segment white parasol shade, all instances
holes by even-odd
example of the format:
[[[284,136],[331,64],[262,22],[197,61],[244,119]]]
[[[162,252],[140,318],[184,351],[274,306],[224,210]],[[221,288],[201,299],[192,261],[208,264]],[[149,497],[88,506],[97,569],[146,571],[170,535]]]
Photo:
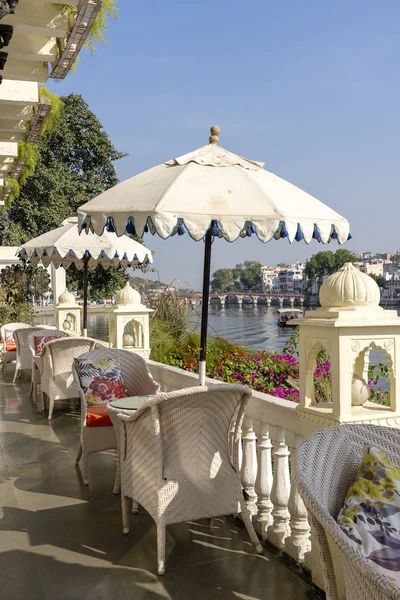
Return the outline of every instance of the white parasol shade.
[[[112,265],[117,267],[121,265],[125,268],[130,266],[134,268],[140,264],[153,263],[152,252],[141,244],[127,236],[118,237],[115,233],[104,232],[102,237],[90,232],[87,236],[79,234],[77,217],[71,217],[63,222],[62,226],[46,233],[31,240],[22,246],[18,253],[23,262],[29,262],[36,265],[41,262],[46,268],[51,263],[57,268],[61,266],[67,270],[72,263],[79,269],[83,268],[86,259],[88,268],[94,270],[100,263],[105,269]]]
[[[78,209],[79,222],[100,235],[106,226],[120,235],[126,233],[137,233],[140,237],[148,229],[164,238],[187,230],[192,238],[199,240],[204,237],[212,221],[216,222],[220,235],[231,242],[241,235],[255,233],[261,241],[267,242],[273,238],[288,237],[290,242],[304,240],[308,243],[314,238],[324,243],[336,238],[339,243],[345,243],[349,236],[349,224],[346,219],[312,196],[263,168],[265,164],[243,158],[226,150],[215,143],[211,143],[190,153],[145,171],[104,192]]]
[[[79,228],[100,234],[106,229],[121,235],[129,233],[142,236],[144,232],[158,233],[164,239],[176,234],[181,235],[187,231],[194,240],[205,239],[200,357],[199,371],[201,384],[205,383],[208,312],[212,241],[213,237],[222,237],[231,242],[241,236],[251,236],[254,232],[261,241],[267,242],[273,238],[288,238],[290,242],[305,240],[308,244],[313,238],[323,243],[336,239],[340,243],[345,243],[349,238],[349,224],[346,219],[312,196],[264,169],[264,164],[243,158],[224,149],[218,145],[219,127],[213,126],[208,144],[190,153],[143,172],[108,190],[78,209]]]

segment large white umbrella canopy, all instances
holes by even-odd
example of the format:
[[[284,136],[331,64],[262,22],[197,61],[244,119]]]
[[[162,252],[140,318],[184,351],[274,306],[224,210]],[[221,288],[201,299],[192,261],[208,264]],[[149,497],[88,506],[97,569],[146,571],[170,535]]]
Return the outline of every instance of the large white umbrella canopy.
[[[212,220],[216,221],[223,237],[231,242],[241,235],[245,235],[249,224],[262,242],[268,242],[271,238],[288,237],[289,241],[304,239],[308,243],[314,237],[326,244],[332,237],[345,244],[349,235],[349,223],[345,218],[309,194],[264,169],[264,163],[249,160],[234,154],[215,144],[210,143],[186,155],[173,159],[139,174],[111,188],[78,209],[79,223],[83,223],[100,235],[107,222],[120,236],[126,232],[134,232],[141,236],[147,228],[165,238],[178,232],[179,225],[188,231],[192,238],[199,240],[204,237]]]
[[[303,240],[308,244],[313,238],[323,243],[336,239],[341,244],[349,240],[349,223],[345,218],[309,194],[264,169],[264,163],[243,158],[224,149],[218,143],[219,128],[215,126],[211,128],[209,144],[183,156],[173,159],[139,174],[106,191],[78,209],[79,227],[101,234],[105,228],[118,234],[135,233],[140,236],[149,230],[165,239],[172,235],[188,233],[195,240],[205,239],[205,261],[204,266],[201,359],[201,379],[204,380],[207,319],[211,248],[212,237],[222,237],[231,242],[238,238],[255,234],[262,242],[287,237],[290,242]]]
[[[46,267],[52,264],[57,268],[62,267],[67,269],[73,264],[79,269],[84,269],[84,320],[83,327],[85,336],[87,332],[87,269],[95,269],[99,264],[108,269],[112,264],[116,267],[121,266],[125,268],[132,267],[153,262],[152,252],[144,246],[126,235],[119,237],[114,233],[106,232],[100,236],[93,233],[86,235],[79,235],[78,222],[78,217],[72,217],[65,220],[60,227],[50,231],[29,241],[19,249],[18,255],[24,263],[41,264]]]

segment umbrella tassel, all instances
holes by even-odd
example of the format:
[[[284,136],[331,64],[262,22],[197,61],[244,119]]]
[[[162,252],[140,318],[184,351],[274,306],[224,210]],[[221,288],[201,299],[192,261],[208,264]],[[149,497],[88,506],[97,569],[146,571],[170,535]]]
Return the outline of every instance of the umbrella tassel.
[[[135,236],[137,235],[136,229],[133,221],[130,219],[128,222],[126,229],[126,233],[130,235]]]
[[[304,240],[304,235],[301,229],[300,224],[298,224],[296,233],[295,238],[296,241],[298,242]]]
[[[114,221],[110,218],[107,219],[106,227],[106,231],[110,233],[115,233],[115,228],[113,222]]]
[[[285,223],[283,222],[281,227],[280,234],[280,238],[284,238],[288,237],[288,232],[286,228]]]
[[[255,233],[254,229],[252,225],[252,223],[248,223],[248,225],[246,231],[246,235],[247,237],[251,237],[252,234]]]
[[[317,226],[315,225],[314,224],[314,229],[312,237],[313,239],[317,239],[319,241],[321,240],[321,236]]]
[[[213,221],[212,224],[211,235],[214,237],[218,237],[221,235],[221,231],[218,225],[218,223],[217,221]]]
[[[181,220],[178,225],[178,227],[177,232],[179,236],[181,236],[185,234],[185,229]]]

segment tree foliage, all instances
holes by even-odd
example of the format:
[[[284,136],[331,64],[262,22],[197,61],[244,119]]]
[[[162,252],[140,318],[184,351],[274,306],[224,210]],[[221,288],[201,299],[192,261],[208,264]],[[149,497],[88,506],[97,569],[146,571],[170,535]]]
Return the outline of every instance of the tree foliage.
[[[0,273],[1,300],[11,306],[22,304],[34,298],[42,303],[44,295],[50,290],[50,277],[46,269],[32,265],[15,265],[4,268]]]
[[[226,268],[221,268],[216,271],[213,275],[211,285],[213,292],[220,292],[231,291],[234,287],[235,282],[234,279],[232,269]]]
[[[124,287],[129,278],[128,275],[122,267],[116,268],[113,266],[106,270],[100,264],[95,270],[88,273],[88,300],[95,301],[105,298],[110,298],[119,290]],[[79,270],[73,265],[67,270],[67,285],[68,289],[78,293],[81,296],[83,296],[83,270]]]
[[[246,261],[242,264],[238,264],[233,270],[233,275],[235,279],[239,282],[240,286],[246,290],[256,290],[260,288],[262,284],[262,263],[255,261]]]
[[[212,291],[217,292],[223,291],[227,292],[235,290],[243,289],[247,291],[260,289],[262,284],[262,271],[261,273],[262,264],[257,261],[246,261],[242,264],[237,264],[234,269],[223,268],[216,271],[213,275],[211,283]]]
[[[381,275],[374,274],[370,274],[370,277],[375,280],[375,281],[381,289],[385,288],[386,282],[385,278]]]
[[[310,283],[323,277],[330,275],[340,269],[346,262],[356,262],[357,258],[354,254],[346,249],[339,249],[335,252],[329,251],[321,251],[312,256],[305,264],[305,274]]]

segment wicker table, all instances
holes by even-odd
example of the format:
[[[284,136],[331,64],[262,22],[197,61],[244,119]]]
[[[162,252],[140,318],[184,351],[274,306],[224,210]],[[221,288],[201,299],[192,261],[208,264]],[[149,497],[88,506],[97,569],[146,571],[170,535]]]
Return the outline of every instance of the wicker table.
[[[114,493],[119,493],[120,489],[120,443],[121,429],[124,425],[116,418],[115,411],[122,412],[120,413],[136,410],[142,406],[145,402],[155,397],[154,395],[149,395],[145,396],[135,396],[118,399],[111,401],[108,406],[112,409],[108,411],[116,434],[117,446],[117,451],[118,455],[117,460],[117,470],[114,488]],[[138,505],[133,502],[132,512],[138,512]]]
[[[115,409],[123,411],[128,410],[126,411],[137,410],[145,402],[153,398],[155,395],[149,395],[147,396],[133,396],[115,400],[110,402],[110,406]]]

